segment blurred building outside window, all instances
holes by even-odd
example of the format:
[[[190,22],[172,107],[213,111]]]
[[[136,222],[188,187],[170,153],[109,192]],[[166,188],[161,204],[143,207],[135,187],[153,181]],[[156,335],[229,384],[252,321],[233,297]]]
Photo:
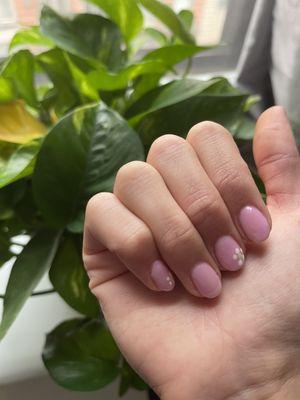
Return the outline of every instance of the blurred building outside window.
[[[171,6],[177,11],[184,9],[189,9],[193,10],[195,17],[194,30],[198,43],[202,45],[207,45],[216,44],[220,41],[225,20],[228,2],[230,0],[164,0],[167,4]],[[69,13],[73,13],[86,11],[87,4],[80,0],[50,0],[46,1],[36,0],[1,0],[0,9],[0,22],[2,27],[4,22],[8,22],[20,25],[33,25],[38,23],[38,18],[41,6],[44,4],[51,6],[61,12]],[[148,24],[152,23],[157,25],[157,21],[148,17]]]
[[[245,32],[239,35],[239,30],[245,30],[244,23],[235,20],[235,24],[229,23],[228,19],[230,14],[234,13],[235,18],[237,14],[236,8],[239,8],[240,19],[244,20],[250,16],[244,12],[245,4],[247,9],[250,3],[254,4],[256,0],[162,0],[176,11],[184,9],[189,9],[193,11],[194,15],[193,33],[195,34],[198,45],[211,46],[224,42],[224,31],[228,31],[225,35],[226,45],[230,50],[225,53],[224,50],[214,53],[214,57],[211,59],[214,63],[214,69],[218,70],[217,64],[221,61],[216,59],[215,55],[227,56],[227,61],[220,64],[219,70],[231,68],[236,60],[236,54],[240,49],[244,36]],[[95,6],[92,6],[81,0],[0,0],[0,57],[4,57],[7,53],[7,46],[11,37],[18,27],[34,25],[38,24],[39,14],[44,3],[62,13],[69,14],[96,10]],[[146,25],[158,28],[162,28],[159,22],[148,13],[146,13]],[[233,29],[237,24],[238,33]],[[211,63],[208,59],[207,64],[209,68]],[[229,24],[231,33],[228,36]],[[235,49],[230,48],[234,43]],[[239,45],[236,44],[238,39]],[[234,57],[231,55],[235,53]]]

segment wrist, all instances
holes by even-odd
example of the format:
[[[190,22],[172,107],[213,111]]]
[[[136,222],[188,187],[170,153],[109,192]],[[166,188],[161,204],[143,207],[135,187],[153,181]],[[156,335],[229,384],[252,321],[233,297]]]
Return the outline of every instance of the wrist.
[[[298,361],[292,362],[291,359],[295,359],[295,353],[291,356],[280,356],[272,351],[268,354],[262,355],[256,355],[256,363],[250,362],[245,369],[245,363],[241,360],[239,369],[225,376],[216,376],[213,380],[207,370],[207,378],[210,376],[210,379],[198,379],[198,385],[191,379],[189,386],[184,378],[184,383],[179,379],[171,385],[168,385],[168,390],[160,393],[161,400],[267,400],[299,400],[300,396],[300,365]],[[199,388],[195,390],[195,385]],[[253,357],[250,356],[248,361]]]

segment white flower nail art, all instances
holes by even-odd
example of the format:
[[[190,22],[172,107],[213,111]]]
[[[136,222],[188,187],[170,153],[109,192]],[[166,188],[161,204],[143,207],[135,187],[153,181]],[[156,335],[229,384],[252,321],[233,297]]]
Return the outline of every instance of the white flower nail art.
[[[241,248],[236,248],[234,253],[233,258],[235,260],[237,260],[239,266],[242,266],[244,264],[245,258],[243,251]]]
[[[166,280],[170,286],[173,286],[173,282],[170,276],[167,276]]]

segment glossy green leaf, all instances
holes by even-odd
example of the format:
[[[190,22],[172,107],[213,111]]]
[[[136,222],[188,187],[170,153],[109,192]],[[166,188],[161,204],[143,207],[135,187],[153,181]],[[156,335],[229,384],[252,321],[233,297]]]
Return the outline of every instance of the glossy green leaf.
[[[5,78],[9,78],[13,83],[17,92],[19,97],[25,100],[29,105],[33,107],[37,107],[37,101],[35,88],[34,81],[34,68],[35,64],[33,55],[27,50],[21,50],[10,57],[8,59],[2,68],[1,72],[1,76]]]
[[[145,115],[195,96],[218,83],[220,79],[216,78],[208,81],[202,81],[194,79],[183,79],[171,82],[162,86],[158,87],[147,93],[130,106],[126,113],[126,118],[130,118],[138,116]]]
[[[39,142],[33,141],[28,143],[17,148],[12,154],[5,165],[0,168],[0,188],[1,188],[15,181],[25,177],[31,175],[33,171],[35,158],[40,146]]]
[[[158,43],[161,46],[166,46],[168,43],[168,39],[166,35],[162,32],[157,29],[150,27],[149,27],[145,29],[145,33]]]
[[[76,237],[66,237],[60,245],[51,267],[49,275],[53,287],[66,302],[70,306],[81,314],[91,317],[98,317],[100,313],[98,302],[89,289],[89,281],[82,260],[79,242],[76,246]]]
[[[100,191],[111,191],[115,176],[121,166],[129,161],[144,158],[143,148],[138,136],[117,113],[101,105],[96,105],[78,109],[61,120],[49,133],[45,139],[38,156],[33,177],[33,186],[37,204],[48,224],[60,227],[64,226],[73,220],[92,195]]]
[[[90,82],[88,75],[84,72],[74,63],[69,55],[65,53],[65,58],[67,62],[71,75],[73,79],[73,84],[77,89],[81,97],[81,101],[83,104],[87,102],[95,101],[99,101],[100,99],[99,95],[96,89],[96,86],[93,85],[93,82]]]
[[[100,61],[111,69],[115,69],[121,65],[123,61],[123,53],[121,49],[122,41],[121,33],[116,25],[109,20],[99,15],[89,14],[78,14],[72,20],[61,16],[49,7],[45,5],[42,10],[40,23],[42,33],[55,42],[58,47],[77,56],[88,59],[95,59]]]
[[[14,35],[10,43],[9,48],[10,51],[14,49],[16,47],[32,45],[42,47],[54,47],[54,43],[53,41],[42,34],[39,27],[37,26],[33,26],[28,28],[19,31]]]
[[[231,129],[231,131],[236,139],[250,140],[253,139],[254,135],[255,127],[255,120],[246,114],[242,115],[237,121],[236,120]]]
[[[137,390],[143,391],[147,390],[148,386],[142,379],[131,367],[126,361],[124,358],[121,373],[121,379],[119,387],[119,394],[121,398],[128,390],[128,389],[133,388]]]
[[[150,52],[143,58],[144,61],[153,60],[157,60],[164,64],[168,68],[170,68],[178,63],[183,61],[188,58],[190,58],[199,53],[211,49],[211,47],[204,47],[192,45],[176,44],[178,45],[165,46]]]
[[[110,91],[125,89],[133,80],[140,76],[146,75],[150,75],[154,73],[163,73],[167,70],[164,64],[158,60],[151,60],[133,64],[132,64],[116,73],[109,72],[106,68],[98,68],[98,70],[91,71],[88,75],[88,81],[90,86],[99,90]]]
[[[67,62],[64,55],[64,52],[59,49],[52,49],[37,56],[36,60],[52,82],[54,86],[52,93],[54,97],[54,106],[55,110],[59,115],[63,115],[80,102],[78,93],[74,87],[71,73]]]
[[[172,8],[158,0],[139,0],[142,5],[165,25],[180,39],[185,43],[194,44],[195,41],[193,37],[190,33],[185,27],[180,18],[172,9]]]
[[[0,103],[5,103],[10,102],[16,99],[17,95],[15,88],[11,80],[3,77],[4,76],[0,76]]]
[[[119,26],[127,42],[133,39],[141,30],[143,26],[143,15],[137,4],[137,0],[87,0],[91,3],[94,4],[104,10],[107,15]]]
[[[110,333],[102,322],[95,320],[85,320],[75,319],[64,322],[48,334],[43,352],[43,361],[51,376],[58,384],[68,389],[79,391],[93,391],[98,390],[105,386],[114,380],[119,375],[118,361],[120,356],[119,351],[114,342]]]
[[[211,120],[220,123],[230,130],[242,116],[244,113],[244,105],[249,95],[226,87],[227,83],[222,80],[216,79],[207,82],[203,82],[187,80],[178,81],[164,86],[155,91],[156,96],[150,94],[139,100],[140,107],[147,105],[149,111],[144,114],[142,118],[136,118],[132,121],[136,123],[135,129],[138,131],[145,146],[149,148],[152,142],[159,136],[168,133],[177,134],[181,136],[185,136],[193,125],[204,120]],[[221,86],[224,87],[223,92],[219,92]]]
[[[13,266],[7,286],[4,301],[4,305],[2,319],[0,326],[0,341],[4,336],[16,318],[22,307],[37,285],[49,267],[51,263],[57,248],[58,240],[59,236],[57,232],[49,231],[41,231],[31,239],[22,252],[17,258]]]
[[[147,75],[139,77],[135,83],[134,82],[133,90],[127,102],[127,108],[131,107],[139,99],[144,95],[159,86],[159,83],[162,77],[162,73],[159,73],[155,74]]]
[[[189,31],[191,30],[193,24],[194,16],[193,12],[189,10],[185,9],[182,9],[178,14],[179,17],[186,29]]]

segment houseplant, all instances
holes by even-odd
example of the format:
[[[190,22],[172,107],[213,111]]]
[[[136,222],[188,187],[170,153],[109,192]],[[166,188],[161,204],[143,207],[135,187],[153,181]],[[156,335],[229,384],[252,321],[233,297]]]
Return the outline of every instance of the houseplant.
[[[43,361],[53,379],[65,388],[81,391],[98,390],[115,379],[120,378],[119,395],[123,395],[131,387],[144,391],[148,388],[121,356],[101,316],[97,302],[88,289],[88,281],[81,261],[81,247],[85,205],[90,197],[97,192],[112,190],[115,174],[124,163],[133,160],[143,160],[153,140],[160,135],[171,132],[184,136],[192,125],[200,120],[209,119],[225,125],[232,133],[240,145],[251,137],[252,131],[247,112],[253,100],[251,96],[232,87],[226,79],[219,77],[204,81],[187,78],[188,69],[177,68],[178,63],[186,62],[188,67],[194,55],[210,49],[197,46],[191,32],[192,14],[184,9],[178,14],[157,0],[87,0],[99,7],[99,14],[80,14],[70,18],[63,17],[47,6],[43,7],[39,26],[21,30],[11,40],[9,57],[0,66],[0,261],[2,266],[9,258],[16,257],[3,300],[4,308],[0,329],[0,341],[5,335],[29,296],[39,294],[34,291],[43,274],[48,273],[55,292],[83,317],[63,322],[48,334],[43,351]],[[165,25],[169,33],[165,34],[153,28],[144,28],[143,8],[151,13]],[[19,255],[14,254],[11,245],[17,235],[25,235],[29,240]],[[156,48],[141,55],[147,37],[157,43]],[[162,83],[166,76],[169,83]]]

